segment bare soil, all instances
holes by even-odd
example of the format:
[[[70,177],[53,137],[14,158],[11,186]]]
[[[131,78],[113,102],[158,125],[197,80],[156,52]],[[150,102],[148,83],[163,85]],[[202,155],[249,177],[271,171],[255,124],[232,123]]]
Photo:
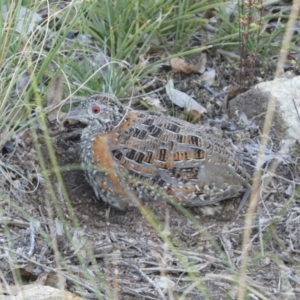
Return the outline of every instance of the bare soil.
[[[235,298],[236,288],[233,283],[238,277],[243,239],[245,210],[236,217],[235,212],[240,199],[233,199],[220,204],[213,216],[208,216],[202,211],[188,210],[197,223],[175,208],[165,202],[149,202],[144,204],[144,214],[137,208],[124,213],[112,209],[101,201],[97,201],[92,189],[86,181],[82,170],[72,170],[72,166],[80,163],[79,154],[80,128],[58,128],[51,130],[51,140],[59,166],[63,169],[62,173],[63,183],[59,181],[53,172],[42,174],[41,162],[38,158],[35,143],[35,138],[30,129],[23,131],[12,140],[11,144],[2,149],[1,161],[13,169],[2,168],[3,178],[1,182],[1,221],[2,227],[0,233],[1,244],[0,267],[8,285],[16,284],[16,273],[23,284],[43,282],[50,285],[53,274],[60,275],[60,279],[52,280],[56,284],[62,279],[65,289],[87,298],[95,299],[97,292],[114,299],[169,299],[182,295],[187,299],[204,299],[205,294],[201,286],[205,287],[209,299],[224,299]],[[286,292],[291,293],[293,299],[300,297],[297,273],[297,264],[299,260],[299,209],[296,196],[291,197],[295,181],[299,180],[299,164],[293,164],[299,156],[300,148],[298,143],[289,162],[281,163],[274,176],[265,175],[261,193],[261,200],[256,214],[251,238],[249,264],[247,275],[247,286],[252,288],[258,299],[262,294],[268,299],[286,299]],[[51,171],[52,165],[42,132],[37,132],[37,144],[40,148],[45,168]],[[148,217],[151,211],[154,217],[153,222],[161,229],[157,232]],[[57,252],[62,256],[59,263]],[[68,198],[63,192],[65,186]],[[47,184],[47,177],[51,180]]]
[[[50,129],[50,142],[54,150],[52,159],[42,130],[24,129],[4,146],[0,155],[2,179],[0,183],[0,266],[4,292],[18,283],[25,284],[48,285],[71,291],[85,299],[176,299],[181,296],[185,299],[235,299],[237,292],[236,282],[239,277],[246,206],[240,214],[235,215],[240,199],[229,200],[204,210],[187,210],[183,212],[162,201],[144,203],[142,211],[137,208],[126,212],[120,212],[97,200],[80,167],[79,149],[81,128],[77,126],[66,126],[51,124]],[[295,188],[299,182],[300,166],[299,162],[300,145],[296,143],[289,156],[282,160],[274,173],[267,172],[276,159],[275,153],[280,149],[280,140],[273,131],[270,153],[274,153],[264,166],[259,205],[255,214],[249,250],[249,260],[246,281],[250,299],[288,299],[298,299],[300,295],[298,268],[300,246],[299,217],[299,191]],[[181,77],[178,73],[174,78],[176,88],[189,94],[193,94],[208,111],[206,116],[200,119],[199,126],[205,126],[214,134],[223,135],[225,145],[235,145],[242,153],[247,145],[258,145],[259,130],[240,131],[236,134],[227,129],[236,127],[236,119],[224,118],[224,97],[213,97],[197,84],[197,75]],[[62,179],[53,172],[53,159],[57,161]],[[180,109],[167,112],[180,117],[187,117]],[[169,108],[175,107],[166,100],[164,104]],[[255,153],[251,156],[255,162]],[[262,112],[258,107],[255,111]]]

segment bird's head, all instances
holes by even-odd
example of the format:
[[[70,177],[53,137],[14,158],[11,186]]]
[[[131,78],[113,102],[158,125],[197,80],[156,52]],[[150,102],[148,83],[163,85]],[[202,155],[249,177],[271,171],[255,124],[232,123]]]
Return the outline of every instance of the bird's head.
[[[78,107],[77,107],[69,113],[68,120],[75,120],[93,127],[99,125],[107,131],[112,129],[117,126],[124,116],[126,112],[126,108],[113,96],[108,94],[98,94],[100,95],[95,95],[81,102]]]

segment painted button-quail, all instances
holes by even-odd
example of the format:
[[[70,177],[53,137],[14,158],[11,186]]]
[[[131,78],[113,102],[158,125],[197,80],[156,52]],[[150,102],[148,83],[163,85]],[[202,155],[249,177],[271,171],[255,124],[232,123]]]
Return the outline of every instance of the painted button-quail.
[[[81,135],[81,157],[87,180],[94,189],[96,196],[116,208],[122,210],[136,205],[136,200],[159,201],[165,200],[165,195],[174,201],[188,207],[195,207],[214,204],[218,202],[244,194],[243,203],[249,195],[245,192],[250,190],[251,178],[241,161],[232,153],[225,148],[224,141],[206,132],[201,126],[193,125],[187,122],[155,112],[139,111],[131,109],[121,104],[114,96],[106,94],[99,94],[82,101],[78,107],[70,113],[69,119],[76,120],[88,124]]]

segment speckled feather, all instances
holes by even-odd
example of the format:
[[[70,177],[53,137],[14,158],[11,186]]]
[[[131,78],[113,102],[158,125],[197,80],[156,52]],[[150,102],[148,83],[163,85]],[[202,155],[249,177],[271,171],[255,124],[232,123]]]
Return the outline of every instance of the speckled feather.
[[[93,188],[98,198],[121,210],[136,205],[137,200],[157,201],[162,199],[164,194],[182,205],[189,207],[194,207],[214,204],[220,201],[238,196],[250,188],[251,177],[241,162],[223,146],[222,140],[206,132],[199,126],[159,113],[133,110],[124,106],[111,95],[102,94],[91,97],[81,103],[75,110],[70,113],[69,119],[78,120],[88,125],[83,131],[81,139],[81,156],[87,179]]]

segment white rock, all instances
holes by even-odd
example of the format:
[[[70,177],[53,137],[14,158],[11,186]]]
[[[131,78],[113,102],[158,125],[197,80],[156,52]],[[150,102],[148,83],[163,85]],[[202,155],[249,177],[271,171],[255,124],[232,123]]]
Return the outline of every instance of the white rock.
[[[41,15],[22,6],[21,6],[16,17],[16,21],[17,21],[15,29],[18,33],[25,33],[28,35],[36,28],[37,24],[41,22],[43,20],[42,19]],[[8,22],[8,18],[10,18],[10,11],[9,11],[7,6],[5,4],[3,7],[2,15],[5,21]]]
[[[253,120],[258,125],[262,128],[264,123],[269,100],[271,96],[275,97],[276,103],[275,113],[272,124],[272,132],[276,133],[276,137],[284,140],[287,144],[286,149],[296,140],[300,140],[300,119],[297,113],[297,109],[300,114],[300,97],[298,96],[300,93],[300,76],[296,77],[290,78],[282,78],[260,83],[253,88],[229,101],[228,109],[228,113],[231,118],[235,118],[237,110],[245,113],[249,120]]]
[[[286,138],[300,139],[300,118],[297,112],[300,113],[300,76],[289,79],[290,78],[281,78],[270,81],[260,83],[254,88],[260,91],[268,93],[276,99],[276,104],[278,112],[281,114],[283,120],[286,124],[287,129],[286,134]]]

